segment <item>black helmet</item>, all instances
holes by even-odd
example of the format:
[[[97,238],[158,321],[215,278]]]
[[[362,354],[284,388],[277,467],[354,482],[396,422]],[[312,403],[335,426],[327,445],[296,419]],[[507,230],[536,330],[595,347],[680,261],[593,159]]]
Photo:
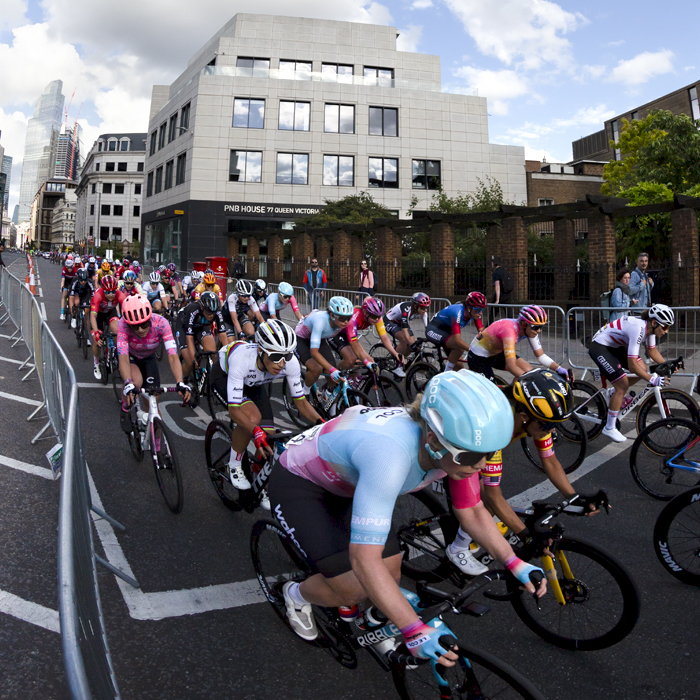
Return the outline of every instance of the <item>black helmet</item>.
[[[77,271],[77,279],[82,282],[87,281],[88,277],[87,269],[82,268]]]
[[[199,301],[203,308],[207,309],[212,312],[218,311],[220,307],[220,302],[218,296],[214,292],[204,291],[200,296]]]
[[[522,404],[526,411],[537,419],[547,422],[561,422],[567,419],[574,409],[575,405],[573,390],[567,381],[555,372],[543,368],[532,370],[515,379],[512,388],[513,397],[518,404]]]

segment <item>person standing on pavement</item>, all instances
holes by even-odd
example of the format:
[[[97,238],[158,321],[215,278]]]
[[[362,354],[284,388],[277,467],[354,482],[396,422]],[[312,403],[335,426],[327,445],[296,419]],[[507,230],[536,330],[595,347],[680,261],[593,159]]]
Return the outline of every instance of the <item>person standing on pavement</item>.
[[[369,268],[367,260],[362,260],[359,275],[359,285],[358,290],[360,293],[360,304],[366,296],[373,296],[374,293],[375,281],[374,273]]]
[[[636,304],[637,308],[651,307],[651,294],[654,284],[654,280],[646,273],[649,263],[649,256],[647,252],[641,252],[637,257],[637,268],[632,272],[629,285],[631,300],[636,300]]]
[[[309,298],[313,310],[318,308],[323,294],[322,290],[327,288],[327,280],[325,272],[319,266],[317,258],[311,259],[311,268],[307,270],[303,279],[303,286],[309,297]]]
[[[238,280],[244,277],[245,273],[245,267],[240,257],[239,256],[233,267],[233,277]]]
[[[501,265],[501,260],[499,256],[494,256],[491,261],[492,269],[492,280],[494,288],[494,293],[493,304],[503,304],[510,303],[512,291],[512,283],[509,274]]]
[[[630,289],[629,285],[630,281],[631,273],[629,269],[625,267],[620,270],[617,275],[617,281],[610,298],[610,306],[616,308],[628,308],[633,305],[637,305],[637,300],[630,299]],[[611,323],[621,317],[628,315],[628,311],[610,311],[610,320]]]
[[[0,266],[5,268],[5,264],[2,258],[2,253],[3,253],[5,249],[5,245],[3,240],[0,240]]]

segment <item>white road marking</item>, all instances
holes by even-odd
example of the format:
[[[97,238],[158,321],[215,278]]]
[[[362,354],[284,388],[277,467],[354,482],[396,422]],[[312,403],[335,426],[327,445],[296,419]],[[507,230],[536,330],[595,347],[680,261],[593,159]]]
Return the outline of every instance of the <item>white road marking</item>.
[[[40,302],[42,317],[44,321],[47,321],[47,317],[45,305],[43,301],[41,302]]]
[[[281,404],[284,405],[284,400],[278,397],[273,396],[272,395],[271,400]]]
[[[4,361],[20,365],[24,364],[22,363],[24,362],[14,359],[0,356],[0,361]],[[31,363],[27,363],[26,367],[31,367],[35,366]]]
[[[42,402],[8,393],[0,391],[0,398],[4,398],[16,401],[30,405],[34,406],[38,406],[42,405]]]
[[[38,289],[38,295],[41,297],[43,297],[43,290],[40,286]]]
[[[0,464],[7,466],[11,468],[35,475],[40,476],[49,480],[53,480],[53,473],[51,469],[41,467],[23,462],[6,456],[0,455]]]
[[[95,388],[104,389],[111,389],[113,388],[111,383],[105,385],[101,383],[95,382],[78,382],[77,385],[79,388],[88,389],[97,389]]]
[[[161,415],[167,427],[172,430],[175,434],[186,439],[204,441],[205,437],[204,435],[196,435],[185,431],[179,427],[169,412],[169,407],[172,405],[180,405],[180,402],[176,400],[170,401],[161,401],[159,404]]]
[[[23,599],[13,594],[6,591],[0,590],[0,612],[4,613],[27,622],[41,627],[49,631],[60,633],[59,612],[38,604]]]

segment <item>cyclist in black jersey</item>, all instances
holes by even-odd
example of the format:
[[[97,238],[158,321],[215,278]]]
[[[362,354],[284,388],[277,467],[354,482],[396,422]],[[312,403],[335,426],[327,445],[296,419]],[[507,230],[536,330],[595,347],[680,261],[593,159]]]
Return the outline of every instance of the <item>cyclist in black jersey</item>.
[[[176,324],[175,337],[182,354],[184,376],[189,376],[195,364],[196,344],[199,343],[204,351],[211,352],[216,352],[216,344],[213,334],[212,323],[216,322],[219,340],[222,345],[227,345],[227,337],[225,329],[224,320],[218,296],[212,292],[204,292],[197,301],[192,302],[179,311]]]
[[[88,305],[95,290],[92,282],[88,278],[88,273],[84,268],[77,271],[70,290],[69,302],[70,306],[70,312],[72,316],[71,327],[76,328],[77,323],[76,318],[80,305]]]
[[[410,347],[415,341],[415,337],[409,321],[421,318],[426,328],[427,324],[427,312],[431,302],[430,298],[426,293],[418,292],[413,295],[412,299],[397,304],[386,312],[384,319],[386,331],[395,339],[397,352],[401,355],[408,354]]]

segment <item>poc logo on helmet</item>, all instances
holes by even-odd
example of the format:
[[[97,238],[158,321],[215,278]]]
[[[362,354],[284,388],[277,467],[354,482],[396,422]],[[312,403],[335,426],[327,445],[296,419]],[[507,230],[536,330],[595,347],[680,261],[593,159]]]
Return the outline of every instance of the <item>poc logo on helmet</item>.
[[[436,383],[430,385],[429,391],[428,404],[434,404],[437,400],[438,387],[439,381],[434,382]]]
[[[474,435],[475,445],[478,445],[477,446],[481,444],[482,434],[482,430],[478,429],[474,431]]]

